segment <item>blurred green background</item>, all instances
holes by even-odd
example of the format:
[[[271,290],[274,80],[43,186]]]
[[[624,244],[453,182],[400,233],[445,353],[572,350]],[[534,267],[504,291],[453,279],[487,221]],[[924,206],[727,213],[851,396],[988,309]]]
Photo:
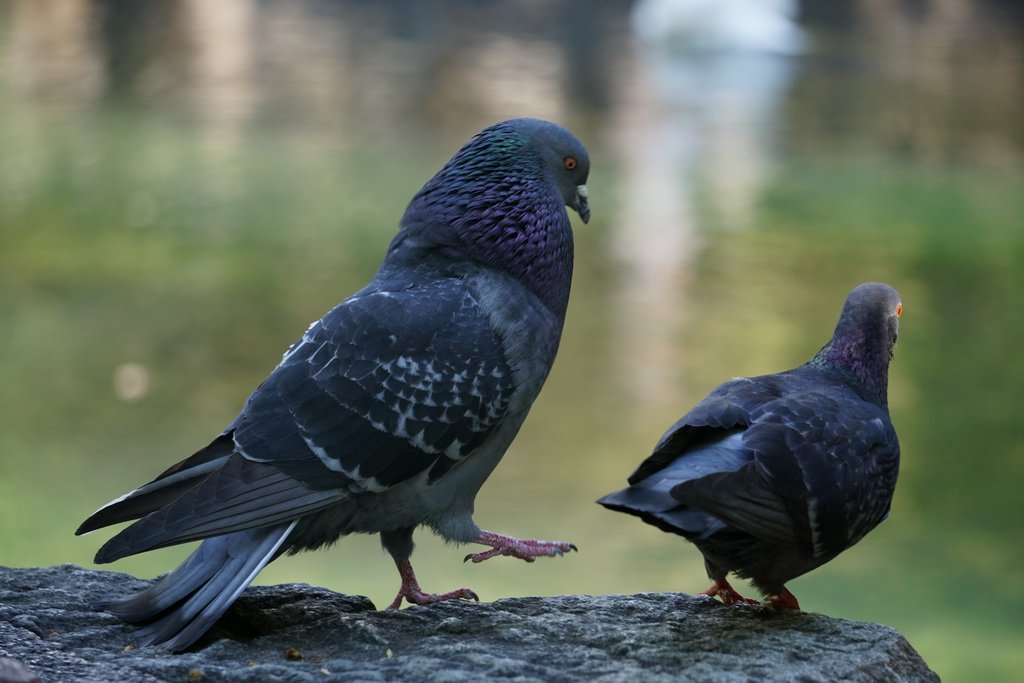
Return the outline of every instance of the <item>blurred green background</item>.
[[[592,152],[592,222],[576,226],[577,266],[560,358],[521,435],[479,496],[476,520],[487,529],[577,543],[580,553],[531,565],[504,559],[467,567],[461,550],[421,532],[415,566],[428,591],[470,585],[486,600],[515,595],[703,590],[707,584],[697,550],[632,518],[603,511],[592,500],[619,486],[668,425],[721,380],[785,369],[808,359],[829,336],[846,292],[861,281],[885,280],[902,292],[905,310],[890,382],[891,411],[903,446],[902,473],[890,519],[854,549],[790,586],[808,610],[895,626],[949,680],[1018,680],[1024,665],[1024,514],[1024,439],[1020,425],[1024,287],[1024,15],[1008,0],[807,3],[792,16],[749,18],[786,23],[785,30],[733,35],[712,11],[683,13],[671,2],[337,2],[8,0],[0,5],[0,565],[27,566],[73,562],[87,566],[107,532],[76,539],[72,531],[90,512],[205,444],[233,418],[247,396],[308,324],[372,276],[408,199],[471,134],[496,120],[521,114],[555,119],[573,129]],[[389,603],[399,582],[375,538],[359,537],[324,552],[281,560],[262,573],[258,582],[304,581]],[[122,561],[113,568],[148,577],[169,569],[190,550],[177,547]]]

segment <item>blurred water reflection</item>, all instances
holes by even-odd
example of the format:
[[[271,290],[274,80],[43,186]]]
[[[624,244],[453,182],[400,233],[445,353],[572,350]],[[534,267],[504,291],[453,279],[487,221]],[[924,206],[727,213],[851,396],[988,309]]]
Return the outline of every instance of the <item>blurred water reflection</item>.
[[[741,229],[752,227],[778,137],[778,109],[800,64],[789,57],[804,49],[803,34],[789,22],[791,7],[772,7],[779,3],[735,1],[725,2],[644,0],[632,8],[631,25],[636,40],[622,50],[620,67],[624,72],[611,115],[610,136],[616,140],[616,164],[621,175],[619,211],[613,219],[610,260],[621,265],[623,274],[612,298],[616,327],[612,361],[620,366],[619,378],[631,397],[634,411],[643,413],[658,405],[682,405],[679,377],[663,369],[678,367],[688,350],[679,338],[681,327],[693,323],[688,304],[690,265],[701,247],[702,217],[719,227]],[[639,367],[633,360],[642,356],[649,362]],[[700,212],[696,205],[702,199],[708,207]]]
[[[461,566],[459,552],[422,537],[417,571],[430,586],[471,585],[487,598],[535,593],[703,589],[698,554],[656,531],[598,509],[592,499],[618,485],[667,425],[715,384],[731,376],[775,371],[802,361],[828,336],[844,294],[860,280],[887,279],[903,292],[907,312],[892,377],[892,410],[906,455],[892,519],[852,552],[793,586],[809,609],[895,625],[945,677],[1010,681],[1023,665],[1019,611],[1024,605],[1019,497],[1024,451],[1017,409],[1024,370],[1019,351],[1024,252],[1024,46],[1021,11],[1010,1],[804,3],[782,47],[709,40],[711,16],[695,47],[678,24],[654,35],[635,22],[649,3],[528,0],[513,2],[338,2],[9,0],[0,7],[0,493],[0,562],[12,565],[88,562],[100,538],[69,535],[89,511],[195,449],[233,417],[243,399],[308,323],[371,276],[409,196],[469,134],[495,120],[519,114],[554,118],[573,129],[591,150],[593,222],[577,230],[577,269],[562,355],[522,434],[478,500],[480,523],[519,534],[571,538],[583,552],[557,562]],[[386,601],[396,579],[373,539],[351,539],[332,551],[275,563],[264,581],[304,580]],[[166,569],[185,551],[174,549],[123,562],[119,568],[149,576]],[[742,4],[691,1],[704,10]],[[678,12],[687,0],[658,0]]]

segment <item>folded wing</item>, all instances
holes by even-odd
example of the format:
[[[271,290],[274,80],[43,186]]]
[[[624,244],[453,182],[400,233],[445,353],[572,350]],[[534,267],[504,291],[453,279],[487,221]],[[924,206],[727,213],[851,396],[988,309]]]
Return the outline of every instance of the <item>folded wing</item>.
[[[207,447],[163,473],[152,482],[102,508],[81,525],[78,534],[125,520],[143,518],[110,540],[96,556],[101,563],[150,549],[241,530],[280,524],[351,498],[383,491],[426,471],[430,480],[436,480],[483,443],[504,417],[515,385],[500,342],[470,292],[456,279],[446,279],[415,287],[364,290],[333,309],[289,349],[279,365],[251,396],[242,412],[229,429]]]

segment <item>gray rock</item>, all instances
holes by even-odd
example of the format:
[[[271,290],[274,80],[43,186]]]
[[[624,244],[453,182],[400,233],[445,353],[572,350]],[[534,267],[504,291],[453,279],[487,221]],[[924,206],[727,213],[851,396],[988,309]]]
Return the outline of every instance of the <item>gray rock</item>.
[[[502,678],[519,681],[830,681],[935,681],[939,679],[901,635],[889,627],[805,613],[777,613],[750,606],[724,606],[713,601],[680,594],[653,594],[502,599],[493,603],[452,602],[397,611],[376,611],[371,601],[301,584],[249,588],[215,629],[191,651],[176,656],[158,648],[132,648],[132,629],[110,615],[90,611],[89,604],[100,597],[130,593],[148,583],[124,574],[63,566],[38,569],[0,569],[0,658],[10,658],[11,678],[0,668],[0,683],[9,680],[80,681],[140,680],[165,681],[458,681]]]

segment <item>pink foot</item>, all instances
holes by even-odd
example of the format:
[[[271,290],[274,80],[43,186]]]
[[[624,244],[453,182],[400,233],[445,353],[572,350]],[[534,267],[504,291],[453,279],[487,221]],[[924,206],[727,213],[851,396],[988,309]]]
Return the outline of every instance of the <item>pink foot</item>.
[[[441,594],[424,592],[417,586],[409,586],[403,585],[393,602],[386,609],[397,609],[401,606],[403,598],[411,604],[420,605],[426,605],[453,599],[457,599],[479,601],[479,598],[475,592],[467,588],[462,588]]]
[[[800,607],[796,597],[787,589],[784,586],[782,592],[768,600],[768,604],[775,608],[786,609],[799,610]]]
[[[527,562],[533,562],[538,557],[544,557],[561,556],[570,551],[577,551],[576,546],[568,542],[525,539],[520,539],[491,532],[483,531],[475,542],[485,545],[492,546],[490,550],[469,554],[463,560],[478,563],[499,555],[516,557]]]
[[[462,588],[441,594],[433,593],[427,593],[421,590],[409,560],[400,560],[396,559],[395,562],[401,577],[402,583],[399,592],[387,609],[397,609],[401,606],[403,599],[414,605],[427,605],[447,600],[456,599],[480,601],[475,592],[467,588]]]
[[[731,586],[725,578],[716,579],[714,584],[708,589],[700,594],[711,598],[719,597],[725,605],[730,605],[738,603],[745,603],[758,605],[760,602],[754,599],[745,598],[736,591]]]

